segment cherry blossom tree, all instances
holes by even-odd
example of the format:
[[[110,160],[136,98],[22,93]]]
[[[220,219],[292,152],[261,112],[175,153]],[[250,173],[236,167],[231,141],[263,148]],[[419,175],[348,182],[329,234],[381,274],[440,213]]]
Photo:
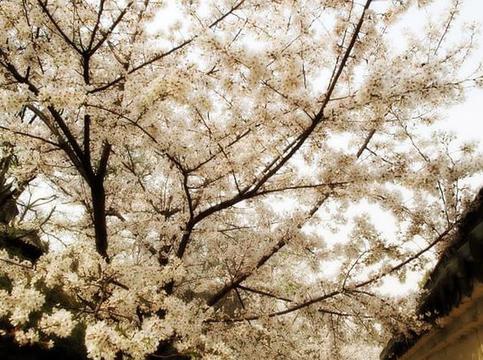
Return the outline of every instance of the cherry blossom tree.
[[[34,229],[51,250],[42,249],[39,258],[26,258],[3,247],[0,251],[0,323],[2,336],[23,345],[34,344],[49,349],[74,336],[90,359],[170,357],[229,359],[371,358],[390,332],[421,328],[411,309],[415,296],[397,299],[382,295],[381,285],[388,276],[403,278],[410,271],[421,271],[450,240],[462,212],[475,193],[468,180],[483,167],[482,159],[474,144],[464,144],[441,132],[427,136],[424,131],[440,120],[443,107],[462,101],[466,88],[483,85],[481,67],[464,74],[462,69],[475,44],[476,28],[468,25],[458,41],[450,41],[461,2],[453,0],[442,18],[429,19],[423,34],[409,34],[396,45],[390,31],[411,8],[428,6],[429,1],[313,0],[296,1],[216,0],[176,2],[176,13],[164,10],[169,2],[149,0],[4,0],[0,2],[0,123],[3,157],[16,159],[1,175],[16,192],[17,210],[1,224],[3,233],[18,227]],[[368,207],[383,210],[395,229],[390,237],[381,230],[381,221],[368,213]],[[49,201],[38,201],[37,193],[49,193]],[[347,229],[344,239],[330,239]]]

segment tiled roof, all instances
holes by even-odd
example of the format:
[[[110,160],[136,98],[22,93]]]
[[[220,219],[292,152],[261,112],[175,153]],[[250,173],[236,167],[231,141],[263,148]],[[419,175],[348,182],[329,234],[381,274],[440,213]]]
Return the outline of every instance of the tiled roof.
[[[466,212],[459,226],[456,234],[451,244],[444,252],[423,288],[428,292],[420,299],[417,312],[424,320],[431,324],[437,319],[448,315],[452,309],[458,306],[463,298],[471,295],[476,282],[483,282],[483,187],[474,201]],[[379,357],[383,360],[390,360],[397,359],[416,343],[421,334],[412,333],[405,336],[397,336],[390,340]]]

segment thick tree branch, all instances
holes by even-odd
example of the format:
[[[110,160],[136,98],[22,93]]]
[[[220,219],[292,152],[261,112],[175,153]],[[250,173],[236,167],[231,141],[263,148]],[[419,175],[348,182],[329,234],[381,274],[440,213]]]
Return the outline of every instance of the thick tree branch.
[[[106,205],[105,201],[106,199],[104,186],[103,179],[96,178],[90,185],[91,192],[93,221],[95,233],[95,238],[96,250],[106,261],[110,261],[107,253],[108,247],[108,240],[106,218]]]
[[[64,39],[64,41],[80,54],[82,54],[83,50],[75,44],[73,40],[69,38],[65,32],[63,30],[50,12],[47,5],[47,1],[37,0],[39,1],[37,1],[41,8],[43,13],[47,16],[52,24],[58,32],[60,36]]]
[[[294,155],[304,145],[307,140],[324,118],[324,111],[329,101],[341,75],[346,65],[357,39],[365,17],[365,13],[373,0],[367,0],[362,13],[356,26],[350,42],[340,63],[335,75],[330,83],[323,102],[319,111],[312,119],[311,124],[298,136],[295,144],[277,161],[275,161],[271,167],[265,171],[263,175],[254,183],[233,197],[208,208],[194,216],[191,227],[192,228],[198,223],[210,215],[228,208],[240,202],[251,198],[257,195],[257,191],[281,169]],[[177,254],[180,258],[183,257],[190,239],[191,231],[184,234],[180,242]]]
[[[375,129],[372,129],[367,136],[363,144],[359,149],[356,155],[356,158],[359,158],[367,147],[370,141],[374,135],[375,133]]]
[[[107,234],[104,181],[108,161],[111,150],[111,145],[106,142],[103,147],[98,169],[95,175],[90,162],[89,146],[90,116],[86,115],[86,121],[84,125],[84,141],[85,153],[81,148],[68,126],[58,111],[52,105],[46,106],[55,123],[60,128],[61,133],[52,125],[47,115],[32,105],[26,106],[44,121],[50,130],[62,140],[61,147],[78,171],[85,179],[90,186],[91,192],[92,208],[96,242],[96,248],[100,255],[108,261],[107,249],[108,245]],[[26,84],[33,93],[36,95],[40,92],[28,79],[20,74],[13,65],[4,62],[0,62],[12,75],[19,83]],[[0,55],[5,58],[3,51]],[[66,142],[63,142],[65,136]]]
[[[342,288],[320,296],[314,297],[306,301],[287,308],[283,310],[263,315],[252,315],[239,318],[222,320],[223,321],[234,322],[255,320],[267,317],[271,318],[274,317],[288,314],[335,297],[344,293],[347,291],[353,291],[367,286],[401,269],[408,264],[417,259],[422,255],[434,247],[438,243],[445,239],[455,227],[454,225],[449,227],[427,246],[418,252],[384,272],[377,275],[367,280],[351,285],[343,287]]]
[[[103,146],[101,155],[96,175],[97,178],[102,180],[103,181],[105,177],[107,169],[108,162],[112,147],[111,144],[106,141]]]
[[[216,304],[228,294],[232,290],[237,287],[250,276],[251,276],[254,271],[261,267],[274,255],[281,249],[286,245],[289,239],[282,239],[270,248],[268,252],[263,255],[257,262],[254,267],[254,269],[243,273],[239,275],[229,283],[224,286],[208,299],[207,304],[208,306],[212,306]]]

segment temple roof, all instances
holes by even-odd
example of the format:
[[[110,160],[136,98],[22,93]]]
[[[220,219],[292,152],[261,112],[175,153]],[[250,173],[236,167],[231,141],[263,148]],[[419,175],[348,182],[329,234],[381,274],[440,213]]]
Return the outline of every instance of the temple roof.
[[[447,249],[446,248],[424,286],[426,291],[419,301],[417,311],[423,320],[433,325],[436,319],[444,317],[460,304],[463,298],[471,295],[476,282],[483,282],[483,187],[463,216],[455,235]],[[383,360],[390,360],[397,359],[406,353],[417,341],[423,334],[417,334],[413,332],[408,335],[399,335],[390,340],[379,357]]]

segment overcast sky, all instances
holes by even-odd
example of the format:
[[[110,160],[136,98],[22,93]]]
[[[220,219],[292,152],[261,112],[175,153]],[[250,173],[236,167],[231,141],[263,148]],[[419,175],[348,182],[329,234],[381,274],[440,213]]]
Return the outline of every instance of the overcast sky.
[[[455,132],[463,138],[479,141],[481,150],[483,150],[483,89],[469,91],[466,102],[459,105],[450,107],[447,111],[447,116],[441,127]],[[480,31],[479,38],[477,42],[478,48],[468,63],[468,68],[476,68],[479,62],[483,61],[483,0],[462,0],[461,16],[455,27],[455,31],[462,22],[478,22],[480,25]],[[420,16],[409,16],[406,27],[417,27],[422,20]],[[421,16],[434,16],[433,10],[442,6],[434,6],[427,9],[423,10]],[[436,1],[437,5],[448,3],[452,1],[441,1]],[[459,35],[456,31],[453,35],[457,36]]]

